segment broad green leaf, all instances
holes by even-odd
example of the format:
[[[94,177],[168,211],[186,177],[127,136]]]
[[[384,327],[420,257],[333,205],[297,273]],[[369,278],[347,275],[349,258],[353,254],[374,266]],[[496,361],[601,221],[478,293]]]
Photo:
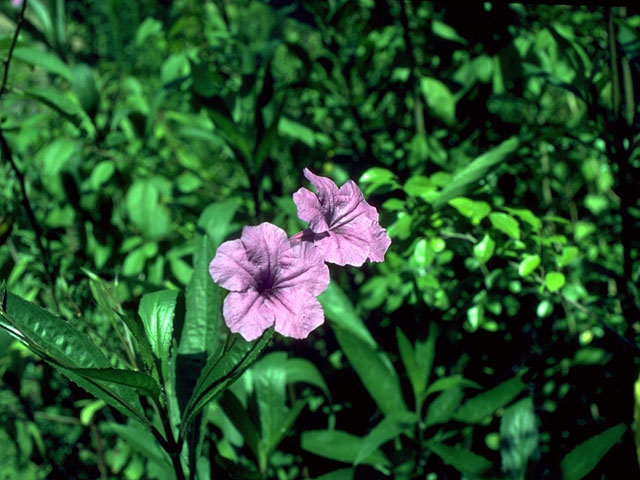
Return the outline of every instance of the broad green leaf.
[[[403,433],[407,433],[416,423],[419,420],[417,415],[412,412],[400,412],[385,417],[364,437],[359,451],[353,463],[357,465],[367,458],[382,445]]]
[[[542,222],[531,210],[525,209],[520,209],[505,207],[501,208],[513,216],[518,218],[524,222],[529,224],[534,230],[538,231],[542,227]]]
[[[555,292],[561,289],[564,285],[566,281],[565,275],[559,272],[550,272],[545,275],[544,285],[550,292]]]
[[[323,307],[326,316],[331,322],[332,326],[338,327],[342,329],[350,332],[371,346],[375,346],[376,344],[373,338],[355,310],[347,295],[340,289],[336,282],[331,282],[325,292],[318,297]]]
[[[109,368],[69,368],[67,369],[81,376],[93,379],[102,380],[119,384],[134,388],[141,391],[157,400],[160,395],[160,388],[156,381],[150,376],[142,372],[123,369]]]
[[[476,258],[480,263],[484,264],[490,260],[494,253],[495,249],[495,241],[488,235],[490,234],[485,234],[481,241],[473,247],[473,253]]]
[[[286,117],[281,117],[278,124],[278,133],[300,141],[309,147],[314,148],[316,144],[316,135],[314,131],[307,126]]]
[[[463,197],[459,197],[450,200],[448,203],[455,208],[462,215],[470,219],[471,223],[474,225],[478,225],[482,219],[486,217],[491,212],[491,208],[489,204],[483,201],[476,201]]]
[[[434,200],[432,205],[435,210],[439,209],[452,199],[456,197],[463,196],[471,190],[473,184],[477,182],[493,171],[495,166],[504,160],[519,147],[519,142],[518,138],[514,136],[503,142],[499,145],[481,155],[460,171],[456,173],[453,177],[442,190],[439,196]]]
[[[558,268],[562,268],[567,266],[577,257],[579,253],[579,249],[574,246],[564,246],[562,252],[560,256],[556,257],[556,261]]]
[[[530,274],[539,267],[541,263],[541,258],[537,253],[532,255],[528,255],[524,257],[519,266],[518,271],[520,276],[524,277]]]
[[[442,424],[448,422],[452,417],[455,411],[460,405],[464,396],[462,389],[458,387],[454,387],[443,391],[429,404],[424,422],[426,427],[438,424]]]
[[[72,67],[72,72],[73,76],[72,83],[75,92],[82,107],[90,116],[94,116],[97,112],[100,100],[100,96],[97,87],[93,71],[87,64],[77,64]]]
[[[148,425],[134,389],[100,380],[88,379],[76,373],[71,369],[84,368],[111,368],[111,364],[97,346],[69,323],[39,307],[9,292],[2,288],[4,301],[0,304],[0,326],[10,332],[34,352],[49,362],[77,384],[99,399]]]
[[[365,171],[361,176],[359,180],[359,184],[362,185],[364,191],[367,196],[380,189],[382,191],[390,191],[398,187],[398,183],[396,175],[390,170],[379,167],[372,167]]]
[[[514,218],[507,214],[500,212],[495,212],[490,214],[489,215],[489,219],[494,228],[504,233],[510,237],[516,240],[520,238],[520,230],[518,222]]]
[[[430,266],[435,258],[435,252],[431,248],[429,244],[426,239],[422,238],[416,244],[414,249],[413,258],[417,265],[421,267],[426,268]]]
[[[463,45],[467,45],[467,41],[457,33],[455,29],[449,25],[437,19],[433,19],[431,23],[431,27],[433,34],[445,39],[452,41],[457,42]]]
[[[173,290],[162,290],[157,292],[144,295],[140,301],[138,313],[142,321],[144,329],[152,351],[160,361],[162,366],[162,374],[163,380],[167,378],[167,371],[170,351],[172,343],[173,327],[173,322],[178,292]]]
[[[33,47],[15,47],[13,54],[13,58],[33,66],[41,67],[50,72],[59,75],[70,82],[74,82],[74,75],[71,70],[60,58],[53,54]]]
[[[492,463],[484,457],[478,455],[470,451],[457,447],[452,447],[445,444],[434,442],[427,442],[428,448],[442,459],[446,463],[465,475],[473,479],[486,475],[493,467]]]
[[[448,87],[441,81],[431,77],[422,77],[420,80],[420,87],[429,111],[435,117],[439,119],[450,127],[455,122],[456,112],[456,101],[454,96]]]
[[[387,415],[401,411],[407,410],[402,394],[398,377],[391,363],[386,355],[348,330],[344,330],[338,327],[334,329],[339,345],[362,382],[383,413]]]
[[[328,387],[321,373],[315,365],[309,360],[302,358],[291,358],[286,361],[285,366],[287,383],[293,383],[302,382],[311,384],[320,389],[328,399],[331,399],[331,395]]]
[[[560,463],[560,467],[562,474],[562,480],[580,480],[590,473],[612,447],[619,442],[627,428],[622,422],[590,438],[577,446],[562,459]]]
[[[480,423],[486,418],[494,413],[500,408],[505,406],[515,399],[526,387],[520,377],[515,377],[501,383],[495,387],[485,392],[481,393],[466,401],[454,415],[454,419],[464,423]]]
[[[231,231],[233,218],[241,203],[235,199],[226,200],[214,203],[206,207],[197,221],[197,225],[205,231],[214,250],[222,243]]]
[[[285,365],[287,361],[287,352],[273,352],[266,355],[256,362],[251,368],[261,427],[261,436],[265,444],[271,444],[273,439],[277,437],[287,411],[286,406],[286,374]]]
[[[364,443],[364,439],[343,431],[337,430],[307,430],[301,434],[301,445],[302,449],[326,458],[347,463],[354,463]],[[389,465],[389,461],[380,450],[376,449],[367,457],[358,462],[363,465],[380,466],[384,466]]]
[[[165,206],[160,204],[160,191],[152,180],[146,179],[136,181],[129,189],[126,196],[127,211],[130,219],[147,237],[152,238],[163,236],[169,232],[170,218],[169,213]]]
[[[196,384],[191,398],[184,411],[181,429],[183,433],[194,418],[209,402],[233,383],[252,365],[273,337],[273,329],[269,329],[258,339],[252,342],[246,342],[238,335],[234,333],[229,345],[221,356],[217,355],[211,356],[202,370]]]

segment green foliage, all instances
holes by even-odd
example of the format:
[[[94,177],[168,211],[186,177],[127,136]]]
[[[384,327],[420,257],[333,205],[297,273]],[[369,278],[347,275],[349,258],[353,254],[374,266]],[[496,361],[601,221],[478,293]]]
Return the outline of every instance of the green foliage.
[[[0,478],[170,478],[182,468],[185,478],[426,478],[578,478],[610,476],[621,469],[636,477],[639,466],[627,429],[635,420],[621,402],[631,402],[639,357],[638,142],[639,16],[633,8],[481,3],[454,8],[438,2],[202,2],[30,0],[0,99],[0,282],[0,442]],[[221,242],[238,237],[242,227],[269,220],[292,234],[304,229],[290,195],[303,185],[303,166],[341,183],[353,178],[376,209],[393,242],[382,264],[368,263],[360,270],[331,268],[332,282],[320,298],[328,321],[302,342],[266,335],[251,344],[229,333],[222,316],[225,292],[212,282],[207,268]],[[7,59],[20,10],[0,1],[0,55]]]

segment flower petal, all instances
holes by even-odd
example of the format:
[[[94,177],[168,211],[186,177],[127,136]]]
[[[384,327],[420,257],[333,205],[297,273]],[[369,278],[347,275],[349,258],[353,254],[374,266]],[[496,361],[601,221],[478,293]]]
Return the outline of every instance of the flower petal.
[[[391,240],[385,229],[380,226],[376,221],[371,228],[373,243],[370,249],[370,253],[369,257],[371,261],[379,262],[383,262],[385,254],[391,243]]]
[[[258,272],[255,265],[249,260],[244,246],[241,240],[226,241],[218,247],[216,254],[209,266],[209,271],[214,281],[219,285],[228,290],[241,292],[246,290],[255,286],[255,279]]]
[[[334,231],[330,231],[329,235],[316,237],[315,243],[322,251],[325,257],[325,261],[342,266],[346,265],[361,266],[367,259],[370,255],[371,245],[373,244],[373,240],[370,229],[371,221],[367,218],[362,216],[355,219],[351,222]]]
[[[327,222],[325,218],[323,208],[321,205],[317,196],[306,188],[302,187],[292,195],[295,205],[296,203],[299,218],[307,222],[312,230],[316,232],[323,232],[329,229]]]
[[[265,297],[254,290],[250,290],[245,292],[230,292],[225,299],[223,306],[223,316],[227,325],[232,332],[238,333],[247,341],[251,341],[261,336],[264,331],[275,323],[275,318],[273,310],[266,300]]]
[[[304,241],[292,243],[291,247],[283,252],[280,258],[280,269],[274,283],[274,289],[284,289],[294,287],[298,289],[303,289],[314,295],[318,295],[327,289],[330,280],[328,268],[324,262],[325,258],[323,251],[316,246],[312,242]]]
[[[265,270],[273,273],[278,267],[281,251],[289,247],[289,241],[286,232],[280,228],[268,222],[264,222],[256,226],[248,226],[244,227],[240,238],[246,251],[248,258],[263,274]]]
[[[299,339],[306,338],[310,332],[319,326],[324,322],[324,315],[321,304],[313,295],[298,291],[296,288],[278,290],[276,298],[272,300],[278,302],[282,305],[282,309],[275,317],[275,330],[279,333],[286,336]]]

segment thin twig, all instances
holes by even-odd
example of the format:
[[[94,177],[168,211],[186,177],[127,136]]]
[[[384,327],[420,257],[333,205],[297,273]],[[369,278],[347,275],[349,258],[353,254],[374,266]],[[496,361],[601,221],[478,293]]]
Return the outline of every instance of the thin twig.
[[[24,15],[28,1],[24,0],[22,4],[21,10],[19,14],[13,38],[9,48],[8,55],[4,63],[4,70],[2,82],[0,86],[0,98],[1,98],[6,88],[10,63],[17,40],[24,21]]]
[[[0,122],[0,151],[3,159],[8,161],[18,180],[22,195],[22,203],[27,215],[28,219],[35,234],[36,243],[39,250],[54,303],[57,311],[60,311],[55,291],[55,276],[48,261],[50,256],[42,241],[44,235],[39,225],[32,208],[27,193],[25,181],[25,177],[18,167],[13,158],[11,150],[4,136]],[[24,13],[29,0],[24,0],[22,6],[17,22],[15,31],[9,48],[8,55],[4,63],[4,71],[2,81],[0,85],[0,100],[6,89],[9,69],[15,46],[24,21]]]

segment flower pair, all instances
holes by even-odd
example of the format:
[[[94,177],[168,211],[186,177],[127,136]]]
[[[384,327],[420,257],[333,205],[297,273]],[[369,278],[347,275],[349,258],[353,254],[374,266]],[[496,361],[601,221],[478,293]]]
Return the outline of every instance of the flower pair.
[[[317,195],[302,187],[293,196],[300,218],[308,222],[310,228],[289,239],[283,229],[269,223],[243,228],[240,239],[226,242],[220,246],[209,268],[213,280],[222,287],[231,291],[224,301],[223,315],[230,330],[239,333],[248,341],[258,338],[267,328],[274,326],[277,332],[293,338],[304,338],[325,320],[322,308],[316,297],[328,287],[329,273],[326,263],[361,266],[367,259],[380,262],[391,242],[386,232],[379,224],[377,210],[367,203],[357,185],[351,179],[339,188],[331,179],[318,176],[305,168],[304,175],[316,189]]]

